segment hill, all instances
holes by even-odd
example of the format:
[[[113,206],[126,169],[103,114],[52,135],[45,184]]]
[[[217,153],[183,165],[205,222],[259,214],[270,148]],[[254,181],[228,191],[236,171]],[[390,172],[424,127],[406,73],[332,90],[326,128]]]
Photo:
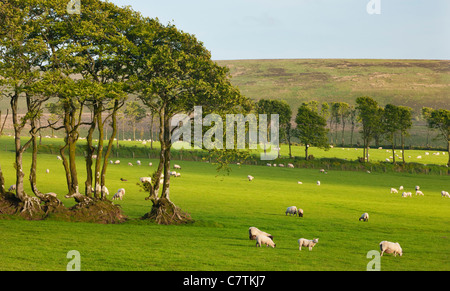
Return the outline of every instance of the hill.
[[[241,60],[217,61],[217,63],[230,69],[233,84],[239,87],[242,93],[248,97],[256,100],[263,99],[284,99],[289,103],[295,112],[301,103],[310,100],[316,100],[320,102],[330,102],[339,101],[354,104],[357,97],[362,96],[370,96],[382,106],[388,103],[408,106],[414,109],[416,118],[420,113],[422,106],[450,109],[450,61],[446,60],[367,60],[345,59],[280,59],[278,60]]]

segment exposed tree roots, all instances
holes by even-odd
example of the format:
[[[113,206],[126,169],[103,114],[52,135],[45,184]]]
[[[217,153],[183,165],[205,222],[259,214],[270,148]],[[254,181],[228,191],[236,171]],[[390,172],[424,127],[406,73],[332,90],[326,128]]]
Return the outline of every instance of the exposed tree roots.
[[[114,205],[111,201],[100,200],[98,199],[93,199],[83,195],[86,199],[79,199],[78,203],[74,206],[69,208],[65,207],[60,200],[53,196],[47,195],[41,200],[36,197],[31,197],[27,196],[23,202],[12,193],[7,193],[0,196],[0,218],[18,216],[28,220],[43,220],[49,218],[66,221],[79,222],[87,222],[107,224],[121,223],[127,220],[127,217],[123,214],[120,205]]]
[[[142,219],[147,219],[155,221],[158,224],[166,225],[177,224],[184,224],[193,223],[194,221],[189,214],[183,211],[169,200],[165,198],[161,198],[153,201],[153,205],[151,211],[143,216]]]

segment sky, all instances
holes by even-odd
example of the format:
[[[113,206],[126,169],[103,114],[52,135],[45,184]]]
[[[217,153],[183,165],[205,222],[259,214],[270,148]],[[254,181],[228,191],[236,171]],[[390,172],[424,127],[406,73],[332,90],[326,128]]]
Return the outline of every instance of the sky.
[[[108,0],[119,6],[131,6],[133,10],[141,12],[145,16],[158,19],[163,24],[171,23],[181,30],[196,36],[211,53],[214,60],[261,59],[348,58],[353,59],[433,59],[450,60],[450,0],[163,0]]]

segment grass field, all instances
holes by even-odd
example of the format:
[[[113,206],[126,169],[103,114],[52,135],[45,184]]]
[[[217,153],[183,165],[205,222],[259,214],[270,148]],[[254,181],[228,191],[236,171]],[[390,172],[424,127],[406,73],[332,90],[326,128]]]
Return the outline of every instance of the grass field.
[[[179,226],[161,226],[139,220],[151,207],[150,202],[143,200],[147,195],[136,184],[139,178],[153,172],[149,166],[126,166],[126,162],[135,160],[121,158],[121,165],[111,165],[108,171],[107,185],[111,193],[122,187],[126,188],[125,199],[119,203],[130,220],[122,225],[102,225],[83,223],[71,223],[51,220],[30,222],[16,219],[0,220],[0,270],[65,270],[69,260],[65,257],[70,250],[81,252],[81,270],[182,270],[241,271],[346,270],[364,270],[371,259],[366,258],[367,252],[378,249],[378,243],[383,240],[399,242],[403,249],[403,257],[388,255],[381,257],[381,270],[450,270],[450,199],[442,198],[439,191],[450,190],[449,178],[445,176],[330,171],[321,175],[318,170],[278,168],[260,166],[232,165],[231,175],[223,175],[216,172],[214,165],[203,162],[176,161],[182,166],[181,177],[171,180],[171,199],[196,220],[195,224]],[[61,198],[65,193],[64,174],[60,163],[54,155],[40,154],[38,164],[38,186],[42,192],[56,191]],[[255,242],[248,239],[248,229],[251,225],[273,234],[277,248],[255,248]],[[14,184],[13,166],[14,153],[0,151],[0,161],[7,183]],[[425,195],[402,199],[399,194],[389,194],[389,188],[401,186],[412,193],[415,185],[420,185]],[[302,237],[312,239],[318,237],[319,242],[310,253],[307,249],[298,250],[297,240]],[[286,207],[296,205],[304,210],[304,218],[285,216]],[[84,182],[84,162],[78,157],[79,180]],[[370,222],[361,222],[357,219],[366,211],[370,214]],[[26,154],[24,168],[29,169],[29,155]],[[73,205],[73,201],[62,198],[66,206]],[[246,178],[250,173],[256,179],[250,183]],[[144,165],[151,160],[141,159]],[[122,182],[119,178],[126,178],[129,182]],[[321,186],[316,185],[317,180],[321,180]],[[27,184],[26,192],[31,193]],[[48,167],[50,174],[44,173]]]

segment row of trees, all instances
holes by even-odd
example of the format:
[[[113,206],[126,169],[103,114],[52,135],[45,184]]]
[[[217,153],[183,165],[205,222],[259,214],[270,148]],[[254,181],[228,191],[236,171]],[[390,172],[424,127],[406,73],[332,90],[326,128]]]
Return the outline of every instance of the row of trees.
[[[397,106],[389,103],[384,107],[379,106],[377,102],[369,97],[360,97],[356,99],[356,106],[351,106],[344,102],[333,102],[330,107],[328,103],[322,103],[320,109],[318,101],[312,101],[302,104],[298,109],[294,125],[292,121],[292,110],[286,102],[281,100],[261,100],[256,103],[256,111],[260,114],[279,114],[281,131],[285,140],[289,146],[289,156],[292,157],[291,150],[291,137],[297,137],[305,147],[305,159],[308,159],[308,147],[313,146],[328,149],[330,145],[328,134],[334,123],[335,135],[331,137],[331,143],[337,144],[337,138],[338,134],[337,125],[342,124],[342,146],[344,142],[344,134],[346,122],[351,122],[351,145],[353,138],[353,132],[358,122],[361,126],[360,132],[364,147],[362,161],[369,162],[369,145],[375,140],[377,145],[380,140],[386,140],[392,147],[393,164],[396,163],[394,151],[396,147],[396,137],[400,136],[402,152],[402,160],[405,164],[404,152],[405,138],[412,126],[412,108],[405,106]],[[438,136],[448,143],[449,159],[448,165],[450,166],[450,111],[445,109],[435,109],[424,107],[421,115],[426,119],[429,129],[438,129]],[[329,125],[326,124],[329,118]]]
[[[108,161],[117,133],[117,114],[126,103],[130,95],[136,96],[153,113],[159,117],[160,161],[151,182],[142,186],[150,193],[148,199],[153,202],[152,209],[146,217],[153,219],[160,223],[185,220],[189,217],[172,203],[169,197],[170,181],[171,117],[178,113],[190,112],[195,105],[202,106],[205,113],[244,112],[248,108],[249,100],[240,94],[239,90],[231,85],[228,70],[211,61],[210,52],[192,35],[182,32],[172,25],[163,25],[156,19],[147,18],[128,8],[120,8],[111,3],[95,0],[83,0],[80,14],[68,14],[66,0],[49,1],[43,0],[0,0],[0,86],[2,95],[10,101],[15,140],[16,199],[20,201],[20,210],[32,216],[36,213],[47,212],[54,206],[63,204],[57,197],[39,192],[36,179],[37,149],[36,137],[45,127],[63,131],[65,144],[59,151],[66,176],[67,197],[73,197],[80,206],[106,200],[105,186]],[[85,163],[86,179],[82,187],[79,180],[75,154],[82,126],[88,127]],[[23,152],[32,148],[32,160],[29,179],[32,190],[36,197],[29,196],[24,190]],[[51,113],[58,117],[42,126],[38,121],[49,98],[57,98],[48,107]],[[19,102],[21,98],[25,100],[27,115],[19,117]],[[22,142],[24,125],[29,125],[29,140]],[[2,173],[0,168],[1,195],[7,194]],[[107,123],[111,124],[112,132],[106,137],[104,129]],[[129,106],[136,116],[141,116],[140,110]],[[92,118],[87,121],[82,118],[86,110]],[[160,178],[163,174],[164,178],[160,185]],[[94,134],[98,135],[94,141]]]

